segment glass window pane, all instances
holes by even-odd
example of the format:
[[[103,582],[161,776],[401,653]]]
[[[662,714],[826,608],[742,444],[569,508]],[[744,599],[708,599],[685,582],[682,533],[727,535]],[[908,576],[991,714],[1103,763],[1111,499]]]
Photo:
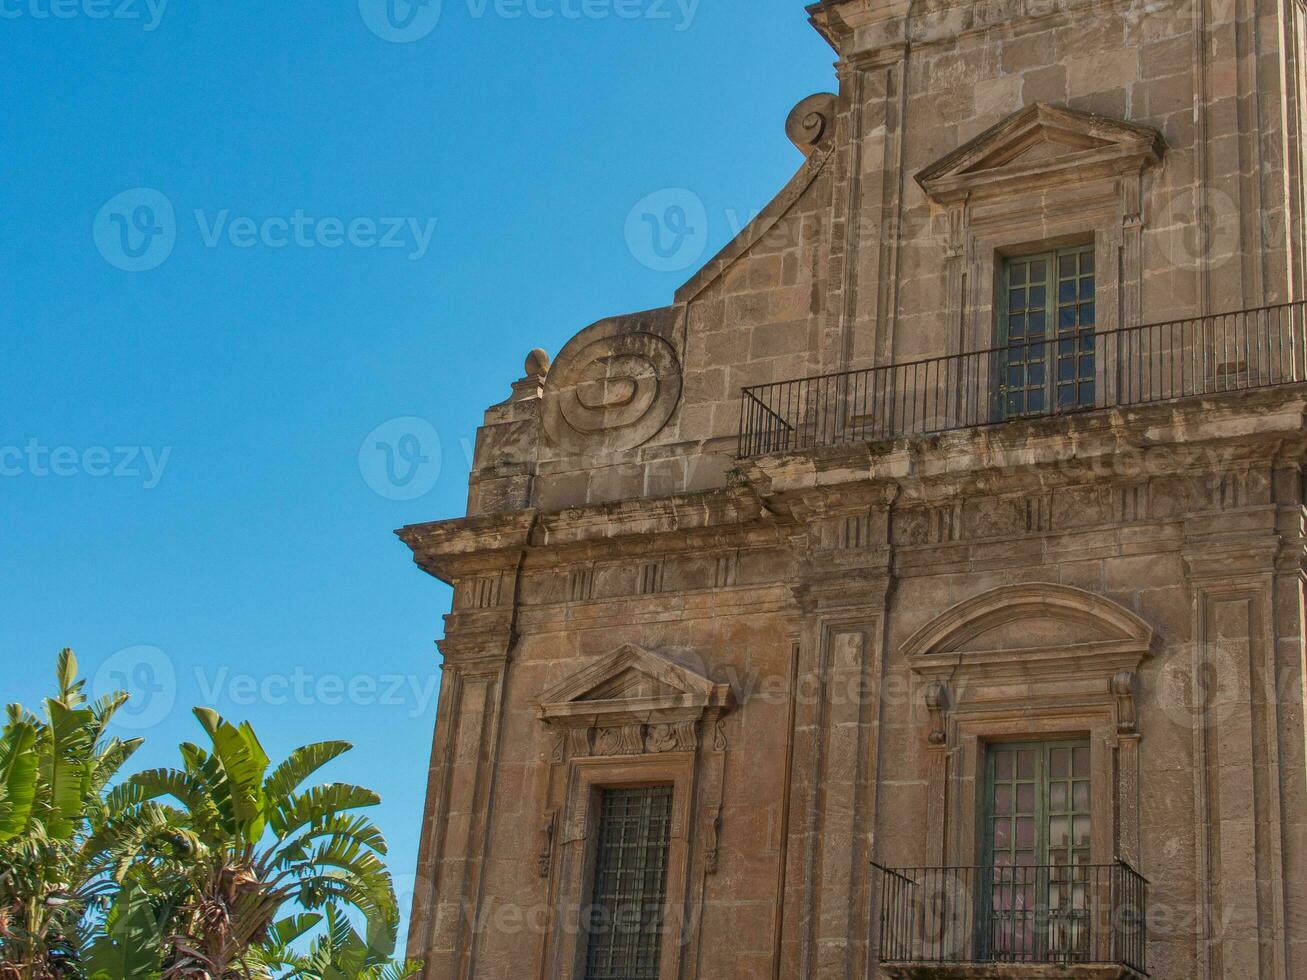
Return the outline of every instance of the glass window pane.
[[[1078,747],[1073,750],[1073,775],[1078,778],[1088,778],[1090,774],[1090,749],[1086,746],[1082,747]]]
[[[1080,270],[1082,274],[1089,275],[1093,274],[1095,270],[1094,265],[1095,257],[1092,249],[1081,253],[1080,258]]]
[[[1035,812],[1036,806],[1035,784],[1031,783],[1023,783],[1017,785],[1017,813],[1030,814]]]
[[[1073,254],[1065,254],[1059,257],[1059,274],[1061,278],[1069,278],[1075,276],[1076,272],[1076,256]]]
[[[995,774],[998,779],[1006,780],[1011,779],[1013,768],[1013,756],[1010,751],[998,750],[994,754]]]
[[[1056,782],[1051,785],[1049,800],[1050,811],[1056,813],[1064,813],[1067,809],[1068,799],[1067,784],[1060,782]]]
[[[1086,813],[1090,810],[1090,805],[1089,783],[1085,781],[1079,781],[1074,784],[1073,793],[1073,798],[1075,810],[1079,812]]]

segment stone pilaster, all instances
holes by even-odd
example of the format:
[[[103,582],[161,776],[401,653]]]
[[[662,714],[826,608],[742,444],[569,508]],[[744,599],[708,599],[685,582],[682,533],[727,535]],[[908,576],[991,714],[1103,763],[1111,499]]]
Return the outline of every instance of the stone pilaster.
[[[795,725],[795,789],[791,806],[791,863],[797,873],[787,882],[785,932],[791,938],[782,975],[809,978],[864,976],[868,960],[866,925],[870,915],[869,864],[872,858],[879,744],[880,694],[884,660],[883,634],[889,587],[888,509],[883,500],[808,515],[808,555],[795,591],[803,611],[798,708]]]
[[[1285,931],[1282,792],[1276,685],[1275,562],[1279,544],[1269,528],[1256,528],[1260,515],[1244,513],[1239,517],[1250,526],[1230,531],[1231,518],[1196,518],[1187,522],[1185,562],[1194,620],[1189,709],[1193,726],[1196,798],[1198,975],[1205,980],[1279,980],[1288,976],[1284,945]]]

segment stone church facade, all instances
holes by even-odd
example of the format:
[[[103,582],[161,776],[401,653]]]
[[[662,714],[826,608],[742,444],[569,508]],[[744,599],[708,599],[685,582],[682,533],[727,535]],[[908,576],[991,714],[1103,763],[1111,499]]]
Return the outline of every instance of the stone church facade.
[[[1307,16],[1297,0],[824,0],[808,12],[837,55],[835,93],[805,98],[785,126],[805,160],[779,196],[661,309],[614,317],[582,329],[552,360],[539,351],[479,432],[466,517],[401,530],[422,569],[453,586],[410,946],[430,978],[588,980],[918,977],[1307,978],[1307,728],[1304,723],[1304,413],[1307,409],[1303,139]]]

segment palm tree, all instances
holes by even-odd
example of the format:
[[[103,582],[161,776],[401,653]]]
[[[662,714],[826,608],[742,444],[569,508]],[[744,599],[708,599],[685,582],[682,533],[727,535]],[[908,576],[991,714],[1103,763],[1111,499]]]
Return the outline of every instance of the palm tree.
[[[108,805],[117,815],[114,848],[120,853],[117,880],[138,882],[150,894],[170,896],[174,907],[164,956],[163,977],[168,980],[229,980],[266,975],[259,948],[303,933],[303,918],[278,919],[284,908],[295,905],[308,912],[333,906],[358,910],[367,922],[367,946],[388,957],[397,942],[398,912],[392,881],[381,859],[387,849],[383,835],[369,819],[351,812],[380,803],[378,795],[358,786],[334,783],[301,788],[316,771],[352,748],[345,742],[322,742],[298,748],[274,768],[248,722],[235,726],[207,708],[194,710],[210,741],[208,750],[187,742],[181,746],[182,768],[141,772],[110,793]]]
[[[74,652],[65,648],[57,658],[57,696],[44,701],[43,719],[14,704],[8,707],[5,727],[0,734],[0,977],[33,980],[79,975],[77,962],[115,886],[109,874],[113,864],[102,832],[111,815],[103,800],[104,789],[142,742],[138,739],[127,741],[104,737],[108,724],[129,697],[120,691],[88,705]]]
[[[422,962],[412,960],[392,961],[388,956],[371,947],[358,933],[348,918],[334,904],[325,906],[325,925],[306,953],[296,951],[286,942],[279,940],[265,944],[262,954],[266,965],[289,971],[280,974],[281,980],[405,980],[418,974],[422,968]],[[314,915],[312,925],[316,926],[324,917]]]

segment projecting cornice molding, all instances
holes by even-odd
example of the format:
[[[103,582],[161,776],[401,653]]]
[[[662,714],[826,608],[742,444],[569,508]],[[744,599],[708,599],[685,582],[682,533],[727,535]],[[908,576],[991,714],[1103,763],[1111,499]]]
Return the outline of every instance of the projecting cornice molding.
[[[1026,190],[1073,180],[1138,172],[1161,161],[1167,147],[1161,133],[1151,128],[1043,103],[1034,103],[996,125],[916,174],[917,182],[933,200],[944,205],[982,193],[994,193],[1017,187]]]

